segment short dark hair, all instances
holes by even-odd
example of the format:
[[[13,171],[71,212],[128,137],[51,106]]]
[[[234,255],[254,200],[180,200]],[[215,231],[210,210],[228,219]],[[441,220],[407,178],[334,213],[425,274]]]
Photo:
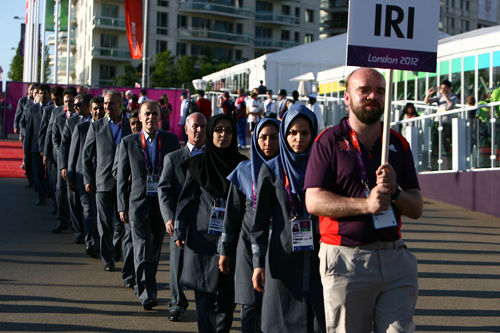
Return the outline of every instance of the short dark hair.
[[[141,95],[146,95],[146,90],[144,89],[143,88],[140,92]]]
[[[51,90],[49,85],[44,83],[38,86],[38,91],[45,91],[50,94],[50,92]]]
[[[474,105],[476,104],[476,100],[474,96],[470,95],[472,96],[468,96],[467,99],[467,103],[470,104]]]
[[[75,99],[77,99],[77,98],[81,100],[81,102],[84,102],[85,104],[89,104],[91,100],[90,96],[86,94],[80,94],[76,96]]]
[[[139,114],[139,110],[137,109],[132,111],[131,111],[129,115],[129,118],[138,118]]]
[[[97,103],[95,104],[102,103],[104,102],[104,98],[101,96],[97,96],[93,98],[92,99],[90,103],[92,103],[90,104]]]
[[[292,93],[292,96],[294,100],[298,100],[299,96],[299,92],[296,90],[295,89]]]
[[[198,95],[201,95],[202,97],[206,94],[205,93],[203,90],[199,90],[197,91]]]
[[[52,88],[51,93],[52,94],[55,96],[63,97],[61,96],[63,96],[63,91],[64,89],[60,86],[57,85]]]
[[[76,89],[74,87],[70,86],[69,86],[65,88],[63,92],[63,96],[70,94],[75,97],[78,95]]]
[[[447,86],[449,88],[451,88],[452,84],[449,80],[445,79],[446,80],[443,80],[441,84],[443,84]]]

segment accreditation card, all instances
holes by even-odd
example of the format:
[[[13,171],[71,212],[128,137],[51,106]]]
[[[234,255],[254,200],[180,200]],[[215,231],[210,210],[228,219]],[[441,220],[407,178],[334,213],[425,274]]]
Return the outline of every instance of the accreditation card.
[[[292,241],[292,250],[293,252],[314,250],[313,236],[312,225],[312,220],[308,219],[301,220],[297,219],[293,220],[289,220],[290,224]]]
[[[158,175],[152,174],[154,175],[147,175],[147,196],[157,196],[158,192],[158,188],[159,180],[160,176]]]
[[[223,224],[225,212],[225,208],[217,207],[212,207],[211,215],[210,220],[208,232],[208,234],[217,235],[222,235],[223,228]]]

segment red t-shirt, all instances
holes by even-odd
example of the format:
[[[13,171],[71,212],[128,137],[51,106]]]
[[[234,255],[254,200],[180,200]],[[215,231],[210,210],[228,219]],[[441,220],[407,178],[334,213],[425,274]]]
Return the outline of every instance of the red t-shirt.
[[[205,117],[207,121],[211,118],[212,108],[211,102],[207,99],[203,98],[200,98],[197,100],[197,104],[200,109],[200,113],[202,113]]]

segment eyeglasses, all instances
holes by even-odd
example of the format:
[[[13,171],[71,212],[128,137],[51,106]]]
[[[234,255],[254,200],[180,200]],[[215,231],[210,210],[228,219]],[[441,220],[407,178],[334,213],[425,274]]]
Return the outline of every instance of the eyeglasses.
[[[99,110],[103,110],[105,108],[101,107],[93,107],[94,112],[95,111]]]
[[[233,129],[229,127],[225,128],[221,126],[219,126],[214,128],[214,132],[220,133],[225,132],[227,134],[233,134]]]

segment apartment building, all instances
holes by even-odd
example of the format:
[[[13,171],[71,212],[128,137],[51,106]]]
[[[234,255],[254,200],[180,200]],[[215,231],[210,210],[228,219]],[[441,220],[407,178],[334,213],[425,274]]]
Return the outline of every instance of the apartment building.
[[[441,3],[440,30],[451,35],[455,35],[469,31],[492,26],[497,25],[499,21],[499,11],[498,0],[442,0]]]
[[[320,12],[320,0],[261,0],[210,0],[200,1],[150,0],[148,52],[152,63],[157,53],[168,50],[177,57],[184,55],[201,55],[213,53],[215,57],[239,63],[269,53],[314,41],[319,39]],[[71,0],[72,4],[71,60],[70,83],[75,84],[83,84],[91,86],[101,86],[110,84],[115,77],[123,74],[123,65],[130,64],[140,67],[143,60],[131,60],[129,51],[125,23],[124,0]],[[58,48],[59,58],[58,82],[66,83],[66,49],[60,39]],[[55,37],[51,36],[51,42],[55,46]]]

